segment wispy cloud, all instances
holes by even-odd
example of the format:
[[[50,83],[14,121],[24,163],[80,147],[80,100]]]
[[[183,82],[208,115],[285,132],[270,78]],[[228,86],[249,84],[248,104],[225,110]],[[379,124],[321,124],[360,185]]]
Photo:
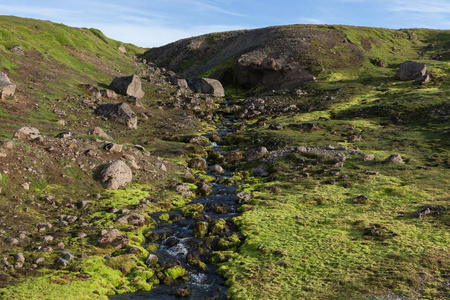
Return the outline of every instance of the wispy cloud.
[[[386,1],[386,5],[389,10],[396,12],[413,12],[435,14],[450,14],[450,2],[446,0],[432,0],[424,1],[422,0],[418,1],[396,0]]]

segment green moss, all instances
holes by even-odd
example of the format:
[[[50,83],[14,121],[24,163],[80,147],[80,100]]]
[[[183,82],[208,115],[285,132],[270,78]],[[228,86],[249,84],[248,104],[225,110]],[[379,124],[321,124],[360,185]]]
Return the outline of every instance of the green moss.
[[[204,206],[200,203],[192,203],[187,205],[181,209],[182,212],[184,217],[190,218],[194,218],[198,215],[202,213],[204,209]]]
[[[186,274],[186,270],[182,267],[178,265],[174,266],[165,270],[164,269],[164,274],[174,280],[178,278],[182,277]]]

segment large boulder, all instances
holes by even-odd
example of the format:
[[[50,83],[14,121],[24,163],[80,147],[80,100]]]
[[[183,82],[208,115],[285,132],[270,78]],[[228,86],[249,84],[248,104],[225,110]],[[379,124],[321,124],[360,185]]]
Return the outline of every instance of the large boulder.
[[[113,80],[110,85],[111,87],[121,94],[133,97],[137,99],[139,99],[143,98],[145,94],[141,88],[141,81],[139,77],[135,75],[131,75],[129,76],[117,77],[113,79]]]
[[[8,77],[5,73],[1,72],[0,73],[0,99],[6,99],[10,97],[14,96],[15,91],[16,89],[16,85],[10,81]]]
[[[210,94],[217,97],[224,97],[225,95],[224,89],[222,85],[219,80],[207,78],[202,78],[202,92],[206,94]]]
[[[427,71],[427,68],[425,64],[412,61],[406,61],[400,65],[398,73],[400,80],[405,81],[416,80],[426,75]]]
[[[104,188],[111,190],[116,190],[126,185],[131,182],[132,178],[132,173],[131,169],[127,166],[125,162],[119,160],[113,162],[105,167],[100,174],[100,180]]]
[[[137,129],[137,117],[134,111],[130,107],[127,103],[118,103],[114,104],[102,104],[97,107],[95,111],[96,114],[101,115],[105,117],[113,120],[117,122],[125,125],[131,129]]]
[[[40,133],[38,129],[34,127],[28,126],[24,126],[19,129],[14,133],[13,138],[17,138],[22,140],[33,141],[39,141],[43,140],[43,138]]]

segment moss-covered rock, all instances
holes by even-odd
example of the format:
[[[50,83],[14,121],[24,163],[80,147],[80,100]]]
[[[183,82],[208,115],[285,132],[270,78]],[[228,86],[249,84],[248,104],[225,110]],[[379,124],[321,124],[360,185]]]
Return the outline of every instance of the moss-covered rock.
[[[183,276],[186,275],[186,270],[182,267],[178,265],[177,265],[164,270],[164,276],[165,274],[168,278],[169,277],[174,280]]]

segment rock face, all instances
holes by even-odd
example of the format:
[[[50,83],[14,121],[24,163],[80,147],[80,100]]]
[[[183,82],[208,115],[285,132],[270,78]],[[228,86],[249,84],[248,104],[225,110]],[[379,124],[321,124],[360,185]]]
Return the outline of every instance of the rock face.
[[[16,85],[10,81],[8,77],[5,73],[1,72],[0,73],[0,99],[6,99],[10,97],[14,96],[15,91],[16,89]]]
[[[102,104],[97,107],[95,111],[96,114],[101,115],[105,117],[113,120],[117,122],[125,125],[131,129],[137,129],[137,116],[127,103],[119,103],[115,104]]]
[[[100,179],[104,188],[111,190],[115,190],[126,185],[131,182],[132,178],[132,171],[123,161],[119,160],[108,165],[102,170],[100,175]]]
[[[202,78],[202,92],[206,94],[210,94],[217,97],[223,97],[225,96],[224,89],[222,85],[219,80],[207,78]]]
[[[412,61],[406,61],[400,65],[398,73],[400,80],[405,81],[416,80],[426,75],[427,71],[427,68],[425,64]]]
[[[144,97],[145,93],[142,91],[141,86],[141,82],[139,77],[135,75],[129,75],[131,76],[118,77],[114,78],[110,85],[111,87],[121,94],[133,97],[137,99],[140,99]]]

